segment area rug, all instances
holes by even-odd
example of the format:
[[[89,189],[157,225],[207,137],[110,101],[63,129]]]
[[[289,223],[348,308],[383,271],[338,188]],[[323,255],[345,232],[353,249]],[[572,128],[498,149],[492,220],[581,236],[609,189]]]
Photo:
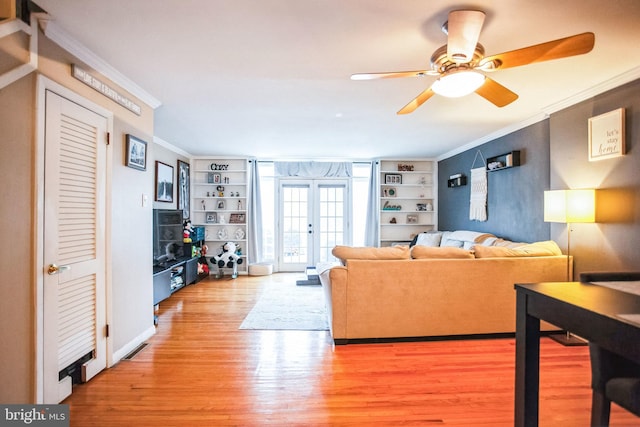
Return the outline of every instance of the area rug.
[[[320,331],[329,329],[326,314],[322,286],[296,286],[295,281],[290,283],[269,283],[264,289],[256,304],[241,324],[239,329],[258,330],[301,330]]]

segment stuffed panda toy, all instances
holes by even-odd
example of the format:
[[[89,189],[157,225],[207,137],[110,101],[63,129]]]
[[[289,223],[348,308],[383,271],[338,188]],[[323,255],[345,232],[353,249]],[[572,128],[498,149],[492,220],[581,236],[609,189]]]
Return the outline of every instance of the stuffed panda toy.
[[[217,264],[219,268],[227,267],[232,268],[236,265],[242,264],[243,259],[238,256],[236,252],[238,248],[234,242],[226,242],[222,247],[222,252],[219,254],[213,257],[213,261]]]

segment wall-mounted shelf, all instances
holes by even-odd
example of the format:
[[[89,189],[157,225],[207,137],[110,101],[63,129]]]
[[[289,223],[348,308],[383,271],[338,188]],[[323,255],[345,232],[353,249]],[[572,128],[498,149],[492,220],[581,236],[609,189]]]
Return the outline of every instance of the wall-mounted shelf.
[[[448,186],[449,188],[453,188],[467,185],[467,178],[465,175],[459,174],[457,176],[453,176],[448,179]]]
[[[496,156],[487,158],[487,170],[490,172],[506,169],[514,167],[520,166],[520,150],[516,150],[509,152]]]

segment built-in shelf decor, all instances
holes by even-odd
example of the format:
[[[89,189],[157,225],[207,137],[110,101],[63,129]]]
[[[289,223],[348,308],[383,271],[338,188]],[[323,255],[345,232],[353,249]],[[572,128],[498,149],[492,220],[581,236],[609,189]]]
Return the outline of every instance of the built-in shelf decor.
[[[516,150],[496,156],[487,158],[487,170],[491,172],[519,166],[520,166],[520,151]]]
[[[379,178],[379,246],[391,246],[397,243],[408,245],[417,234],[435,229],[437,225],[436,190],[434,183],[436,181],[437,165],[436,161],[429,159],[414,159],[410,160],[396,159],[381,159],[380,163]]]

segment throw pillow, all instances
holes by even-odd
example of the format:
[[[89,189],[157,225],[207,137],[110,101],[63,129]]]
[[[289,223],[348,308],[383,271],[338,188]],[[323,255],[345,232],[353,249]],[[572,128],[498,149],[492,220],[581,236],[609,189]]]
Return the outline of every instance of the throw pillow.
[[[397,245],[399,246],[383,247],[361,247],[339,246],[334,247],[332,251],[333,256],[339,259],[343,265],[346,265],[346,260],[351,259],[388,260],[410,259],[410,253],[409,246],[403,245]]]
[[[411,250],[411,257],[415,259],[449,259],[458,258],[462,259],[467,258],[475,258],[471,251],[456,247],[435,247],[416,245]]]
[[[474,247],[475,257],[478,258],[503,257],[520,257],[543,256],[550,256],[563,255],[557,244],[553,241],[542,241],[518,246],[514,248],[501,246],[485,246],[477,245]]]
[[[562,255],[561,250],[555,241],[549,240],[547,241],[541,241],[516,247],[515,249],[518,250],[533,254],[533,256],[547,256]]]
[[[416,241],[416,245],[428,246],[433,247],[439,247],[441,242],[442,234],[441,232],[428,232],[426,233],[420,233],[417,237]]]

